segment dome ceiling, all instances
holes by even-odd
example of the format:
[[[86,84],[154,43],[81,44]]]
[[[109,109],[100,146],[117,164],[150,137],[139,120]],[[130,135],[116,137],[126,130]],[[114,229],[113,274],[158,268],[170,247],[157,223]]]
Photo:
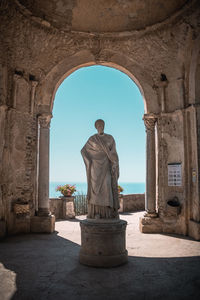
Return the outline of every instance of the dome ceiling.
[[[41,0],[17,0],[20,4],[30,11],[33,16],[38,17],[47,21],[56,28],[63,30],[69,30],[87,32],[119,32],[124,31],[137,30],[162,22],[182,8],[184,4],[189,1],[183,0],[172,0],[168,1],[164,0]]]

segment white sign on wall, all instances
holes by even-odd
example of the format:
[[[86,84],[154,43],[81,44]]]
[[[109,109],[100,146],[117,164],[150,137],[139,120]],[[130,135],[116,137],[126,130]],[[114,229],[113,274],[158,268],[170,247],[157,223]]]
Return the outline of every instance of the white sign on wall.
[[[168,186],[182,186],[182,170],[181,163],[170,163],[172,164],[168,164]]]

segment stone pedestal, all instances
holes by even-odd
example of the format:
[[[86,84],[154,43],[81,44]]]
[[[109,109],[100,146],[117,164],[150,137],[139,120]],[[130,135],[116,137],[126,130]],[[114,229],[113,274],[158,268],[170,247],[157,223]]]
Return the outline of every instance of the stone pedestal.
[[[74,199],[76,197],[71,196],[73,197],[63,197],[63,218],[66,219],[71,219],[75,218],[75,214]]]
[[[128,258],[128,254],[126,248],[126,230],[127,222],[123,220],[112,220],[98,219],[100,220],[92,219],[87,219],[80,222],[81,230],[81,247],[79,259],[81,264],[96,267],[111,267],[118,266],[127,262]]]
[[[145,217],[141,217],[139,221],[139,228],[142,233],[161,233],[163,232],[163,228],[162,223],[160,219],[160,218]]]
[[[31,232],[36,233],[53,233],[55,230],[55,217],[54,215],[50,215],[48,216],[35,216],[31,217]]]

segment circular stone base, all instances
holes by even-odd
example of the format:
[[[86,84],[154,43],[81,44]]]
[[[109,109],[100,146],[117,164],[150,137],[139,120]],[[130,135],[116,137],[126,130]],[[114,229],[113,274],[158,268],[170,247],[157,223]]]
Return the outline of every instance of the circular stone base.
[[[81,247],[79,259],[80,263],[85,265],[97,267],[111,267],[118,266],[127,262],[128,258],[128,254],[126,248],[125,242],[126,228],[127,222],[123,220],[101,220],[93,220],[87,219],[80,222],[81,230]]]

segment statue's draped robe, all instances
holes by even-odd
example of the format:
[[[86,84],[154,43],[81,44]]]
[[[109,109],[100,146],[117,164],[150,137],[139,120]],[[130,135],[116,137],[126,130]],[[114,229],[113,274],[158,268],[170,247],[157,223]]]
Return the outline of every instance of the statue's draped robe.
[[[96,134],[91,136],[81,151],[85,164],[86,168],[88,185],[88,192],[87,196],[88,202],[88,218],[95,218],[98,214],[98,217],[103,218],[112,218],[118,216],[118,210],[119,206],[118,197],[117,181],[119,176],[119,167],[118,156],[116,150],[114,138],[110,135],[106,134],[98,135],[100,134]]]

